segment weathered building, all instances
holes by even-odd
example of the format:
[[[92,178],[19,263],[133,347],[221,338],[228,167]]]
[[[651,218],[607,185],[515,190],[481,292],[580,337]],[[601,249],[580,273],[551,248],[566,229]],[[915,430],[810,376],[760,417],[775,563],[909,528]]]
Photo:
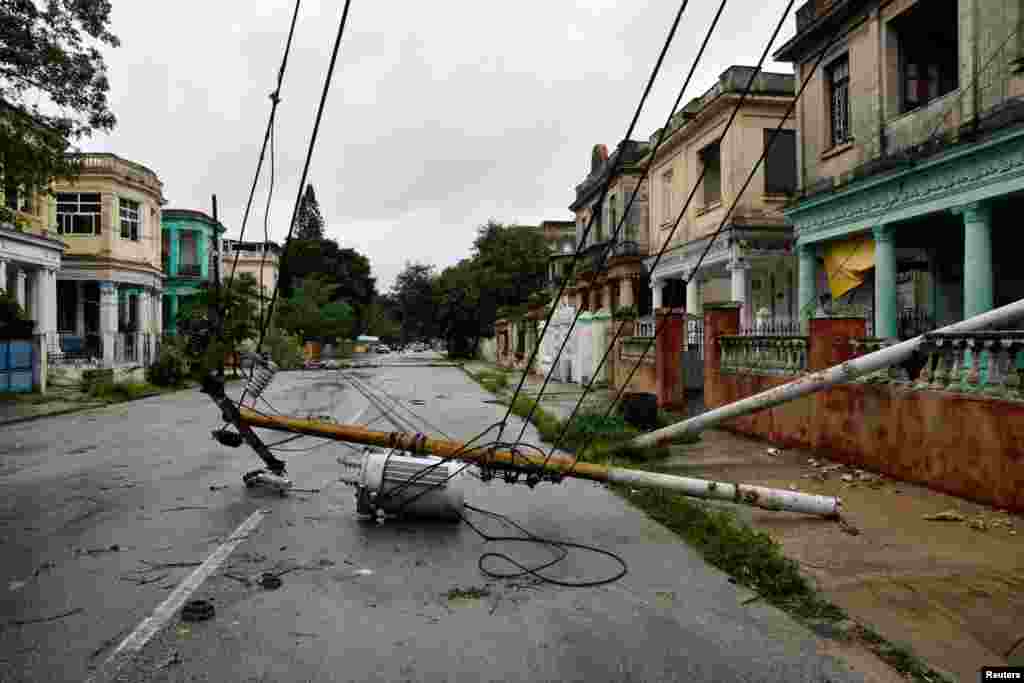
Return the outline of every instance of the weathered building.
[[[840,309],[866,317],[880,338],[905,337],[982,312],[1024,296],[1024,278],[1013,254],[1013,222],[1024,186],[1023,80],[1017,66],[1024,55],[1024,4],[1017,0],[850,0],[805,2],[797,14],[797,34],[776,53],[776,59],[794,63],[800,79],[811,79],[798,107],[802,195],[785,213],[795,227],[800,257],[800,307],[805,314]],[[828,47],[819,69],[811,71],[818,54]]]
[[[731,301],[742,302],[741,315],[744,326],[753,326],[755,318],[790,319],[795,317],[796,272],[791,253],[791,231],[781,211],[796,190],[796,149],[795,118],[785,116],[794,96],[794,79],[791,75],[759,72],[727,133],[724,129],[756,69],[734,65],[721,74],[717,83],[675,115],[650,167],[652,201],[648,228],[652,254],[648,259],[655,308],[685,306],[687,313],[699,315],[704,302]],[[764,152],[780,122],[783,127],[747,189],[739,196],[751,170]],[[668,241],[668,248],[655,265],[656,254]],[[651,136],[652,147],[663,131],[657,130]],[[726,214],[735,200],[735,209],[726,219]]]
[[[163,329],[174,334],[176,330],[176,323],[181,304],[198,292],[201,285],[215,280],[218,241],[225,230],[224,226],[202,211],[187,209],[165,209],[162,214],[161,225],[162,229],[161,260],[166,279],[163,310]]]
[[[55,180],[57,231],[67,246],[57,277],[57,311],[62,353],[97,358],[106,367],[122,364],[148,364],[154,356],[157,340],[162,330],[160,313],[163,288],[163,273],[161,267],[161,208],[164,203],[163,185],[156,173],[141,164],[106,153],[81,155],[81,175],[73,181]]]

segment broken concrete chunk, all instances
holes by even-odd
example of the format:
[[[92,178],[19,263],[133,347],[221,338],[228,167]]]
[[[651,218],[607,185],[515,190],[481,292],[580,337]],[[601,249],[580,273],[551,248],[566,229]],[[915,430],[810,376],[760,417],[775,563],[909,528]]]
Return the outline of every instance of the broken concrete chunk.
[[[777,448],[771,448],[767,449],[767,454],[771,456],[776,457],[780,455],[781,451]]]
[[[841,481],[845,482],[850,483],[854,481],[854,476],[849,474],[845,474],[841,476]]]
[[[934,521],[964,521],[964,516],[955,510],[948,510],[941,512],[923,516],[923,520]]]

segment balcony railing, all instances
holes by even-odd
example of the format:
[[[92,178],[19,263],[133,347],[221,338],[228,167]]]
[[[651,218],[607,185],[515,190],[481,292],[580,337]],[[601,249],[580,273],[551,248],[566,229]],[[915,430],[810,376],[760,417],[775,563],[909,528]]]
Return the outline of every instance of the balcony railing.
[[[656,336],[656,320],[653,315],[637,319],[635,335],[638,337],[649,338]]]
[[[721,372],[775,375],[795,375],[807,370],[808,337],[804,336],[768,336],[722,335],[718,338],[721,351],[720,366]]]
[[[200,264],[189,264],[179,263],[178,270],[178,276],[183,277],[201,277],[202,269]]]

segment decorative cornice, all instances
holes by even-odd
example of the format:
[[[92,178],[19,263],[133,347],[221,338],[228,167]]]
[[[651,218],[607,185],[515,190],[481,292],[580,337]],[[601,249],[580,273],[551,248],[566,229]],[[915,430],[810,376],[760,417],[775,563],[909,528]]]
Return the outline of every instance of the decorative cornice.
[[[838,194],[801,203],[785,213],[794,224],[801,242],[817,241],[872,228],[876,225],[900,221],[996,197],[1024,189],[1024,130],[957,151],[885,177],[866,180]]]

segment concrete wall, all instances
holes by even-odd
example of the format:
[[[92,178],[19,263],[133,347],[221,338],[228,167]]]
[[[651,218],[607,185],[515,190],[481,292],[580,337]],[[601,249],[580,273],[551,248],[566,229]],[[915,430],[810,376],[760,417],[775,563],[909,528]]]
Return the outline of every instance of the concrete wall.
[[[630,380],[630,373],[639,359],[648,340],[628,337],[623,337],[617,343],[618,347],[614,353],[614,362],[609,370],[611,388],[616,391],[622,388],[628,382],[627,392],[657,393],[657,384],[656,353],[654,347],[649,351],[640,364]]]
[[[919,483],[960,497],[1017,511],[1024,511],[1024,403],[953,393],[911,389],[901,385],[850,383],[728,422],[727,428],[789,447],[823,449],[831,458],[903,480]],[[704,398],[709,409],[725,405],[796,379],[761,375],[720,373],[716,343],[706,351]],[[833,360],[834,337],[811,337],[809,356],[825,367]],[[709,336],[724,326],[734,330],[739,321],[723,320],[736,315],[735,311],[711,310],[705,316],[705,331]],[[816,342],[823,355],[815,353]]]

